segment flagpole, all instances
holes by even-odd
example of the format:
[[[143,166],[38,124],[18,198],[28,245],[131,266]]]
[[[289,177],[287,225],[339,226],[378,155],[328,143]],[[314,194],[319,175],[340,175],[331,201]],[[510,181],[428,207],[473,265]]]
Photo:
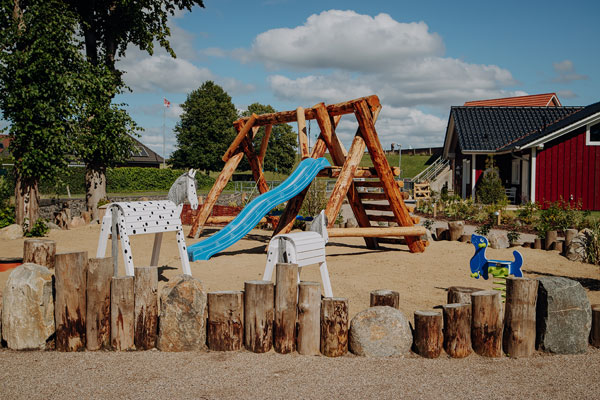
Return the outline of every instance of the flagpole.
[[[167,107],[163,106],[163,168],[167,167],[166,166],[166,160],[165,141],[165,120],[166,108]]]

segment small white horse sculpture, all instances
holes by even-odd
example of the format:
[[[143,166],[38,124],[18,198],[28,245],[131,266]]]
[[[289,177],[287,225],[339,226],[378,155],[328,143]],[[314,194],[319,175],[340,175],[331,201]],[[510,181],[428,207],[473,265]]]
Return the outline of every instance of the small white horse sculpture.
[[[150,265],[157,267],[163,232],[177,231],[177,241],[184,274],[191,275],[189,260],[187,253],[180,215],[186,198],[194,211],[198,206],[195,178],[195,171],[191,169],[179,177],[169,190],[168,200],[132,202],[118,202],[109,204],[102,222],[96,257],[104,257],[109,236],[112,232],[112,210],[116,208],[118,221],[117,221],[125,267],[126,275],[134,276],[134,268],[129,236],[134,235],[156,233]]]

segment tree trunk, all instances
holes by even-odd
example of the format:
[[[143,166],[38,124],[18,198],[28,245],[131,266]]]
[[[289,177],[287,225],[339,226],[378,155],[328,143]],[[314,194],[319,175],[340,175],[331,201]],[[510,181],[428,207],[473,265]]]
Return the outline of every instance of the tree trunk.
[[[104,168],[91,165],[86,165],[85,183],[86,185],[86,201],[87,211],[90,212],[92,222],[93,221],[99,221],[98,202],[102,199],[106,199],[106,169]]]
[[[414,343],[418,354],[426,358],[438,358],[441,352],[443,342],[442,319],[442,313],[435,311],[415,311],[414,316]]]
[[[454,303],[443,306],[444,341],[444,349],[449,356],[455,358],[463,358],[472,353],[471,338],[471,305],[467,304]]]
[[[274,309],[274,286],[273,282],[267,281],[246,281],[244,295],[244,313],[245,345],[246,349],[255,353],[263,353],[268,352],[272,348]]]
[[[304,281],[299,283],[298,320],[298,325],[297,348],[299,354],[304,355],[320,355],[320,309],[321,305],[320,284],[317,282],[308,282]]]
[[[27,230],[31,230],[30,229],[39,217],[39,194],[38,181],[35,179],[28,179],[20,177],[18,171],[15,188],[15,211],[16,223],[23,226],[27,223]]]
[[[529,357],[535,350],[536,324],[536,306],[538,283],[537,279],[521,278],[510,276],[506,278],[506,290],[505,323],[503,337],[503,345],[505,353],[511,357]]]
[[[502,313],[501,296],[499,291],[480,291],[472,294],[472,318],[471,337],[473,349],[477,354],[487,357],[502,357],[503,318]]]
[[[349,331],[348,322],[348,300],[345,298],[323,298],[321,306],[321,341],[320,346],[322,354],[329,357],[336,357],[345,355],[348,350],[348,335]]]
[[[399,294],[397,291],[387,290],[376,290],[370,292],[370,307],[381,306],[389,306],[398,309],[399,307]]]

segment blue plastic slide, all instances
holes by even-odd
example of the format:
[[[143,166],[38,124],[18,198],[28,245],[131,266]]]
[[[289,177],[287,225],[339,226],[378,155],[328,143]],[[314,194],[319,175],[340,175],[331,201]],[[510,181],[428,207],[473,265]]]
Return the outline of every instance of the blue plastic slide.
[[[276,206],[294,197],[309,185],[320,171],[331,164],[324,158],[315,159],[309,158],[302,161],[291,175],[277,187],[259,196],[249,203],[232,222],[215,234],[204,240],[189,246],[187,250],[190,261],[207,260],[215,254],[229,247],[245,236],[250,230],[254,228],[267,213]]]

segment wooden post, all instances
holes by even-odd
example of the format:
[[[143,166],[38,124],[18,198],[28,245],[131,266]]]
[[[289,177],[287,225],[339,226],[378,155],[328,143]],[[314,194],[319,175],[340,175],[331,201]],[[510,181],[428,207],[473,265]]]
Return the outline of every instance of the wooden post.
[[[501,298],[500,292],[496,291],[481,291],[471,294],[472,304],[472,316],[471,337],[473,349],[478,355],[489,357],[502,357],[502,338],[503,328]]]
[[[399,309],[399,294],[397,291],[387,290],[376,290],[370,292],[370,307],[381,306],[389,306],[394,308]]]
[[[297,313],[297,304],[298,286],[297,282],[298,272],[298,264],[278,263],[276,266],[275,308],[274,325],[274,348],[276,352],[284,354],[295,351],[295,333]]]
[[[591,306],[592,312],[592,325],[590,335],[590,344],[595,347],[600,347],[600,304],[594,304]]]
[[[563,254],[563,241],[558,240],[554,242],[553,250],[555,250],[559,252],[561,254]]]
[[[506,278],[506,291],[505,318],[503,338],[503,344],[504,352],[511,357],[528,357],[535,351],[536,329],[536,306],[538,283],[537,279],[521,278],[510,276]]]
[[[310,156],[309,151],[307,136],[306,127],[306,121],[305,117],[304,108],[298,107],[296,110],[297,117],[299,148],[302,161]]]
[[[265,126],[265,132],[261,142],[261,146],[259,152],[259,159],[261,167],[261,168],[264,167],[264,160],[266,153],[268,145],[268,143],[272,130],[272,125],[269,125]]]
[[[110,323],[111,319],[110,308],[111,299],[110,294],[111,280],[113,273],[112,262],[112,258],[89,258],[88,265],[87,282],[86,286],[87,290],[86,309],[86,349],[90,351],[105,349],[110,348]]]
[[[157,340],[158,318],[158,269],[155,265],[148,267],[137,267],[134,269],[135,273],[134,288],[134,315],[135,327],[134,342],[137,350],[148,350],[154,348]]]
[[[437,227],[436,230],[436,239],[437,241],[448,240],[449,238],[449,232],[448,228],[442,227]]]
[[[134,301],[134,276],[124,276],[122,277],[113,277],[111,281],[111,345],[114,350],[121,351],[131,350],[135,349],[134,342],[135,321],[134,314],[134,310],[135,306]]]
[[[321,339],[320,348],[323,355],[330,357],[337,357],[346,354],[348,350],[348,300],[345,298],[323,298],[321,306]]]
[[[472,352],[471,339],[471,304],[466,304],[455,303],[449,304],[443,306],[444,341],[444,349],[449,356],[453,358],[463,358],[468,356]]]
[[[228,162],[239,150],[241,144],[247,137],[250,130],[254,125],[257,117],[257,115],[253,113],[248,120],[244,122],[243,127],[239,128],[238,134],[229,147],[221,159],[225,162]]]
[[[208,304],[208,318],[207,341],[209,350],[224,351],[230,351],[241,350],[243,343],[243,335],[244,331],[243,322],[244,318],[243,313],[243,292],[239,291],[220,291],[216,292],[209,292],[207,296]]]
[[[48,268],[49,269],[53,269],[55,265],[56,244],[53,240],[45,239],[25,239],[24,242],[23,259],[23,263],[34,263]]]
[[[533,248],[536,249],[542,249],[542,246],[543,242],[541,238],[535,238],[534,240],[534,244]]]
[[[471,304],[471,294],[475,292],[482,291],[483,289],[471,287],[452,286],[448,288],[447,300],[447,304],[459,303],[466,304]]]
[[[557,240],[557,231],[555,230],[550,230],[546,232],[545,243],[545,250],[552,250],[554,244]]]
[[[73,252],[71,253],[60,253],[55,255],[55,286],[56,290],[55,305],[56,340],[56,351],[75,351],[84,350],[86,343],[86,291],[87,269],[87,252]]]
[[[321,288],[320,283],[303,281],[299,285],[298,318],[298,326],[297,349],[299,354],[304,355],[320,355],[320,318],[321,296]]]
[[[244,321],[245,337],[244,341],[246,349],[255,353],[264,353],[269,351],[272,347],[273,330],[274,308],[274,283],[269,281],[255,280],[257,281],[246,281],[244,285]]]
[[[563,248],[565,255],[568,250],[569,246],[570,246],[572,241],[575,237],[577,235],[578,231],[577,229],[569,229],[565,230],[565,237],[564,246]]]
[[[415,311],[414,316],[414,343],[418,354],[426,358],[438,358],[441,352],[443,343],[442,318],[442,313],[435,311]]]
[[[452,241],[458,241],[462,235],[464,231],[464,221],[450,221],[449,223],[448,221],[449,231],[449,240]]]

